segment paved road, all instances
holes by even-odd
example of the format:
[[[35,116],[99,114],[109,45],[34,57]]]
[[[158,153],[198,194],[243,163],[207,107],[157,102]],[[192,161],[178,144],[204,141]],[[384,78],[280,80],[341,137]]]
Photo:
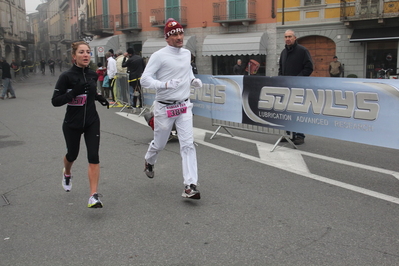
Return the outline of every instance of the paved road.
[[[33,75],[29,79],[15,84],[17,99],[0,101],[0,251],[0,265],[235,265],[399,265],[399,167],[397,150],[376,147],[311,136],[297,150],[281,145],[271,154],[270,149],[277,140],[275,136],[232,130],[236,136],[232,138],[225,134],[218,134],[213,140],[208,139],[216,129],[207,118],[195,117],[195,134],[199,166],[201,201],[192,201],[181,198],[182,182],[178,141],[170,142],[160,156],[154,180],[147,179],[143,171],[143,157],[151,139],[152,131],[137,114],[119,113],[120,108],[107,109],[98,104],[101,121],[101,176],[99,192],[103,194],[104,209],[87,209],[88,191],[86,150],[83,143],[80,155],[74,166],[74,186],[70,193],[64,192],[61,186],[62,158],[65,154],[61,123],[66,107],[54,108],[49,101],[57,77]]]

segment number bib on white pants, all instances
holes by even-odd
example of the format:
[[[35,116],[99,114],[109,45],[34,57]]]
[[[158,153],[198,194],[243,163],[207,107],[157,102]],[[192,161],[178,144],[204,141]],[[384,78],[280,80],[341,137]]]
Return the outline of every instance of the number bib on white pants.
[[[187,112],[187,107],[186,102],[182,102],[182,103],[175,104],[166,106],[166,113],[168,118],[179,116],[179,115]]]

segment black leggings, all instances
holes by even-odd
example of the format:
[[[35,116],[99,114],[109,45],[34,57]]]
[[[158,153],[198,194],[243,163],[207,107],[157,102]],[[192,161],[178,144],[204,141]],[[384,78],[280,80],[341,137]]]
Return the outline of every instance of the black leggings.
[[[100,122],[98,119],[97,121],[88,126],[86,126],[83,128],[70,128],[65,122],[63,125],[63,129],[64,137],[66,142],[67,150],[66,158],[68,162],[74,162],[78,156],[79,152],[81,135],[84,134],[85,141],[87,150],[87,154],[88,162],[92,164],[99,164],[99,155],[100,133]]]

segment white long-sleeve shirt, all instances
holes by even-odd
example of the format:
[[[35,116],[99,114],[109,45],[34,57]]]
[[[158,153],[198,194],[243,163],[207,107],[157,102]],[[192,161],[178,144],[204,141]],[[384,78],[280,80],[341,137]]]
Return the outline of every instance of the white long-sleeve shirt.
[[[109,78],[110,79],[114,78],[114,77],[117,72],[116,62],[114,58],[110,57],[107,60],[108,64],[107,62],[107,74]]]
[[[159,50],[152,54],[147,65],[146,66],[141,78],[141,85],[144,87],[156,90],[156,95],[155,100],[160,101],[182,101],[190,97],[190,86],[191,82],[195,77],[192,71],[191,64],[191,52],[184,48],[178,48],[167,45],[167,46]],[[174,89],[170,88],[166,88],[165,83],[173,79],[181,79],[178,87]]]

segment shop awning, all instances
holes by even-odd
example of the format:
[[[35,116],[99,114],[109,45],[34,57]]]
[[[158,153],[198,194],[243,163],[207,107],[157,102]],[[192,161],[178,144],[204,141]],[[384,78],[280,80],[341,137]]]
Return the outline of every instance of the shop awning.
[[[382,28],[362,29],[356,29],[354,30],[350,39],[350,42],[358,42],[373,41],[388,40],[392,40],[399,39],[399,27],[380,27]]]
[[[100,47],[104,47],[104,51],[106,52],[111,49],[115,50],[113,51],[115,52],[120,49],[119,42],[119,37],[117,36],[110,36],[110,37],[94,39],[89,44],[91,48]]]
[[[17,45],[17,47],[18,47],[22,50],[26,50],[26,47],[25,47],[21,45]]]
[[[167,44],[164,38],[148,38],[144,43],[142,47],[142,57],[149,57],[156,51],[166,46]],[[196,53],[196,36],[184,36],[183,47],[189,50],[194,56]]]
[[[237,33],[231,34],[209,35],[205,38],[203,45],[202,55],[207,56],[216,56],[239,55],[259,55],[257,54],[267,55],[266,51],[267,39],[266,32],[254,32],[250,33]]]

